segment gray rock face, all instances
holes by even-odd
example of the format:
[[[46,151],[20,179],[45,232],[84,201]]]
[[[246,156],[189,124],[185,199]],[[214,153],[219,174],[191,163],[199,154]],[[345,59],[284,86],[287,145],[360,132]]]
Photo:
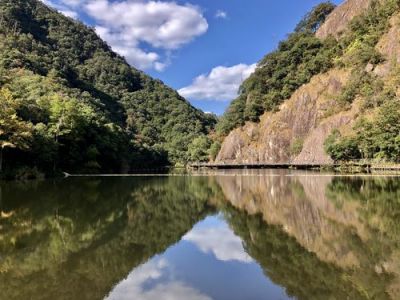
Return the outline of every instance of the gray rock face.
[[[377,49],[386,59],[384,63],[378,66],[374,69],[374,73],[380,76],[385,76],[389,74],[391,70],[395,69],[396,65],[400,64],[400,14],[393,16],[390,21],[391,27],[387,34],[385,34],[377,45]]]
[[[348,123],[352,121],[352,112],[336,115],[332,117],[325,117],[335,102],[335,98],[349,77],[345,70],[332,70],[328,73],[316,76],[308,83],[295,92],[292,97],[283,103],[277,113],[267,113],[262,116],[259,124],[247,123],[244,127],[236,129],[230,133],[224,142],[216,162],[245,163],[285,163],[294,161],[304,163],[330,163],[331,159],[323,150],[323,143],[333,129]],[[292,152],[291,148],[294,143],[303,143],[303,149],[300,154]]]
[[[331,35],[338,37],[347,27],[349,23],[354,17],[359,15],[368,8],[372,1],[373,0],[347,0],[342,4],[337,7],[327,18],[325,22],[319,29],[315,35],[320,38],[325,38]]]

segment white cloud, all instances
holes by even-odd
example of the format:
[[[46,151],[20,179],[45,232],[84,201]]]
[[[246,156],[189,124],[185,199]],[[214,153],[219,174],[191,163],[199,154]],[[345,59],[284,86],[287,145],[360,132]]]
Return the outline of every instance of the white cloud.
[[[166,68],[169,62],[161,61],[159,55],[153,52],[145,52],[140,48],[140,44],[144,42],[150,45],[154,48],[172,50],[177,49],[194,39],[194,38],[203,34],[208,30],[208,24],[198,7],[190,5],[180,5],[174,2],[136,1],[128,0],[120,2],[111,2],[108,0],[99,0],[95,1],[89,1],[84,7],[86,13],[92,17],[101,28],[108,28],[107,36],[98,31],[101,36],[112,46],[114,50],[125,56],[130,63],[141,68],[153,68],[160,71]]]
[[[256,64],[251,65],[239,64],[231,67],[217,66],[208,74],[203,74],[194,79],[192,84],[179,90],[179,92],[182,96],[192,100],[207,100],[228,101],[233,99],[237,96],[238,90],[242,82],[250,76],[256,70]]]
[[[86,14],[93,19],[97,33],[110,44],[113,50],[124,56],[130,64],[142,69],[154,69],[160,71],[164,70],[169,64],[169,50],[175,50],[190,42],[195,38],[205,33],[208,29],[208,24],[199,7],[188,4],[182,5],[172,1],[132,0],[115,1],[107,0],[41,0],[67,15],[75,18],[80,14]],[[144,44],[151,46],[154,50],[146,50]],[[163,60],[162,56],[168,56]]]
[[[136,40],[128,41],[130,40],[125,40],[122,36],[112,33],[108,27],[98,26],[94,28],[100,37],[108,42],[112,46],[114,51],[125,57],[131,64],[141,69],[147,69],[155,67],[155,65],[159,63],[160,56],[154,52],[146,52],[140,49]]]
[[[208,23],[202,15],[198,8],[188,5],[179,5],[173,2],[137,1],[109,2],[108,0],[90,1],[86,6],[86,10],[88,14],[100,23],[112,29],[113,33],[121,35],[127,40],[143,41],[148,43],[157,48],[176,49],[200,35],[206,32],[208,28]]]
[[[245,263],[250,263],[254,260],[245,252],[240,238],[235,235],[227,226],[221,226],[217,227],[202,228],[200,227],[194,229],[183,237],[183,240],[189,241],[193,243],[204,253],[213,253],[216,258],[221,261],[237,261]]]
[[[227,12],[226,12],[222,10],[218,10],[215,15],[215,18],[226,19],[228,18],[228,16]]]
[[[168,262],[164,259],[159,259],[157,258],[133,270],[127,278],[114,287],[114,288],[105,299],[108,300],[128,300],[132,299],[149,300],[157,300],[161,299],[166,300],[211,300],[211,298],[201,293],[195,289],[187,285],[183,282],[170,278],[159,283],[150,289],[145,288],[146,283],[165,277],[171,277],[166,273],[170,272]]]

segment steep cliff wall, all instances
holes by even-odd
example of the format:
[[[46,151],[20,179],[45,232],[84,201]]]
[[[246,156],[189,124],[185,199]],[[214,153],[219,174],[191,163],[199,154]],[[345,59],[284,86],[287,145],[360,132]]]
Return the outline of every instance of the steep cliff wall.
[[[355,80],[351,77],[352,71],[355,67],[348,65],[344,68],[334,68],[324,74],[320,74],[313,77],[310,82],[302,86],[288,99],[280,106],[278,112],[266,112],[260,119],[260,123],[248,122],[243,126],[232,131],[225,139],[216,160],[218,162],[245,163],[267,163],[286,162],[328,164],[333,162],[324,149],[324,142],[334,129],[344,130],[342,129],[352,128],[358,118],[367,112],[360,110],[362,101],[357,96],[350,106],[344,108],[338,100],[350,79]],[[366,70],[382,78],[386,85],[391,81],[397,81],[392,71],[397,69],[400,62],[400,14],[396,14],[390,20],[390,28],[380,39],[375,49],[381,54],[385,61],[375,66],[369,64]],[[371,4],[371,0],[348,0],[332,12],[316,34],[319,38],[323,38],[329,35],[339,36],[353,17],[361,14]],[[351,51],[342,53],[346,60],[352,62]]]
[[[291,98],[283,103],[277,113],[267,113],[262,116],[259,124],[249,122],[244,127],[234,130],[225,140],[216,161],[225,161],[246,163],[269,162],[286,162],[294,160],[301,160],[316,163],[328,163],[332,160],[323,152],[323,144],[326,138],[334,128],[347,124],[352,121],[355,110],[325,118],[326,115],[335,103],[335,97],[341,90],[343,85],[347,82],[349,75],[345,70],[339,70],[335,69],[325,74],[315,76],[310,83],[305,85],[295,92]],[[304,147],[300,154],[295,151],[295,143],[300,145],[304,143]]]
[[[328,17],[323,25],[319,29],[315,35],[320,38],[325,38],[331,35],[338,37],[340,33],[344,31],[349,23],[354,17],[359,15],[368,8],[372,1],[373,0],[347,0],[342,4],[335,9]]]
[[[400,14],[393,16],[390,21],[391,27],[387,34],[384,35],[380,40],[377,46],[377,50],[386,58],[385,62],[381,64],[374,69],[374,73],[380,76],[385,76],[389,75],[390,71],[396,68],[396,67],[400,62]]]

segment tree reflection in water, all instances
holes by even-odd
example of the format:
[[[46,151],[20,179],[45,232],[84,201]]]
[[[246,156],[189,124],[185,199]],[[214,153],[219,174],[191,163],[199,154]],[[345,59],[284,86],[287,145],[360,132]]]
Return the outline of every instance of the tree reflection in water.
[[[125,278],[134,269],[181,240],[200,239],[199,232],[186,235],[194,225],[209,215],[220,212],[236,235],[240,237],[249,256],[264,270],[264,274],[287,291],[289,295],[299,299],[398,299],[400,295],[400,247],[399,243],[400,219],[400,179],[395,177],[353,177],[311,176],[307,173],[280,171],[256,171],[243,176],[209,176],[197,177],[76,179],[21,183],[0,182],[0,288],[5,299],[101,299],[109,293],[113,286]]]

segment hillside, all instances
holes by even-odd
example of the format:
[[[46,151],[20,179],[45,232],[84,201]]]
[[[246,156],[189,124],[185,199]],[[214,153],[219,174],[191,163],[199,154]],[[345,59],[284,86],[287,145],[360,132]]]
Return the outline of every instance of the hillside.
[[[216,121],[214,117],[203,113],[193,107],[175,91],[131,66],[95,34],[94,30],[53,10],[36,0],[1,0],[0,5],[0,124],[0,168],[8,172],[17,169],[35,168],[48,173],[61,170],[69,172],[127,172],[134,168],[158,166],[187,162],[190,158],[191,143],[204,140]]]
[[[218,126],[219,139],[223,142],[216,158],[217,162],[258,163],[294,162],[299,163],[331,163],[336,160],[366,159],[380,161],[400,161],[400,125],[399,75],[400,49],[399,38],[400,2],[396,0],[371,1],[367,0],[348,0],[336,8],[328,2],[320,4],[302,20],[286,41],[281,42],[276,51],[268,55],[260,61],[254,74],[242,84],[239,97],[233,101]]]

